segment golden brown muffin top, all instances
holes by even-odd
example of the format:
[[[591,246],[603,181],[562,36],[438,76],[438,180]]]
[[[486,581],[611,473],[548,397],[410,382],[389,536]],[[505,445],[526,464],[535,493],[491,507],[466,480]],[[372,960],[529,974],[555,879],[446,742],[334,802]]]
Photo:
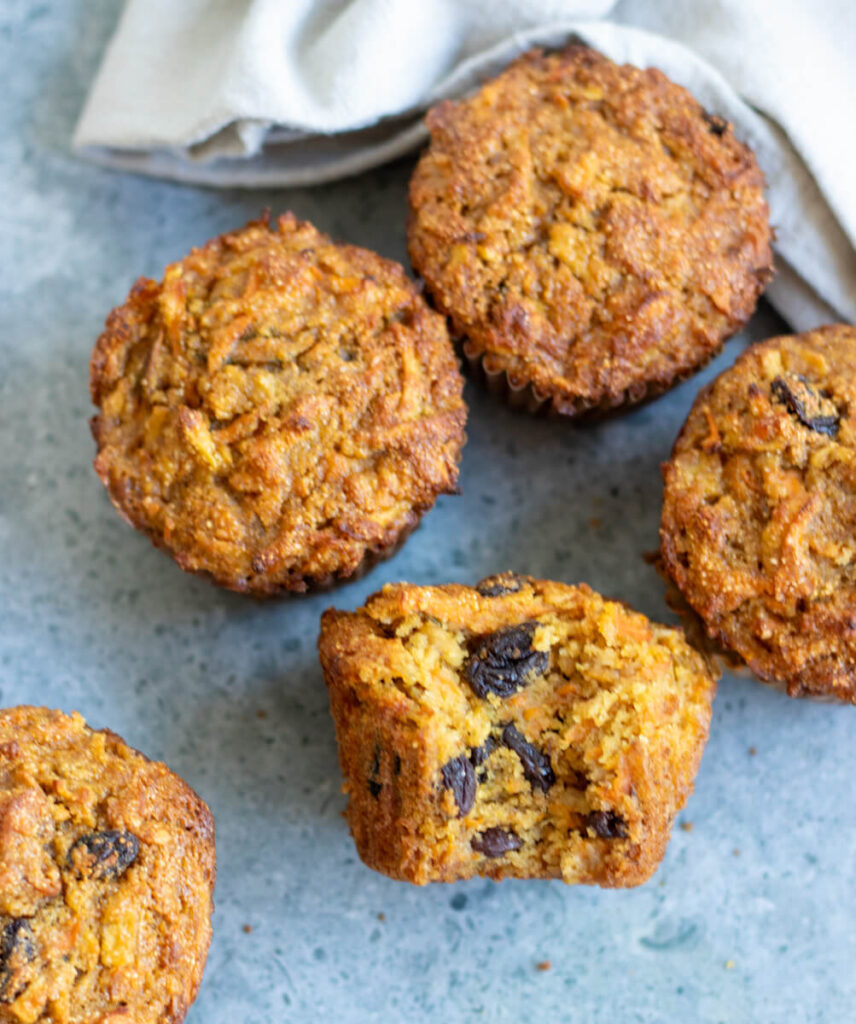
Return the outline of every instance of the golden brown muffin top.
[[[272,226],[264,219],[213,240],[166,269],[162,283],[140,279],[125,303],[112,312],[91,357],[91,393],[101,412],[92,420],[98,451],[95,467],[120,512],[190,571],[203,572],[229,588],[263,595],[351,576],[369,552],[382,552],[413,526],[439,495],[455,490],[465,416],[460,377],[442,317],[430,311],[400,266],[364,249],[336,244],[309,224],[286,213]]]
[[[748,348],[735,364],[700,393],[664,467],[665,489],[661,531],[661,552],[665,567],[714,640],[736,651],[761,679],[785,684],[790,695],[825,694],[856,703],[856,327],[834,325],[799,335],[773,338]]]
[[[57,1024],[180,1024],[198,990],[210,940],[211,897],[215,876],[214,824],[208,809],[198,796],[163,764],[151,762],[109,731],[92,731],[80,715],[26,706],[0,711],[0,1021],[21,1024],[52,1021]]]
[[[427,114],[431,140],[411,181],[410,255],[437,305],[451,317],[454,330],[467,338],[467,352],[486,354],[485,368],[506,372],[514,385],[529,382],[563,414],[639,400],[666,387],[707,360],[747,320],[771,272],[770,230],[761,174],[752,152],[735,138],[730,124],[705,112],[691,95],[657,70],[619,66],[585,46],[573,45],[559,53],[528,52],[468,100],[441,103]]]
[[[706,659],[686,642],[680,631],[657,624],[588,588],[505,573],[472,586],[387,585],[354,612],[326,611],[318,646],[342,744],[347,748],[372,743],[371,727],[378,729],[380,753],[364,766],[380,774],[345,778],[350,797],[349,818],[360,848],[363,816],[377,816],[383,840],[368,862],[391,875],[418,882],[483,874],[493,877],[563,877],[566,881],[615,886],[639,884],[652,874],[665,849],[673,816],[688,797],[707,736],[716,684]],[[427,751],[420,763],[446,766],[446,791],[437,795],[440,778],[426,777],[417,797],[424,802],[424,821],[405,823],[403,838],[377,809],[378,785],[407,786],[408,758],[401,752],[403,781],[383,756],[384,735],[410,748],[412,728]],[[473,853],[472,836],[511,835],[516,843],[485,861]],[[470,771],[466,795],[448,770],[482,762],[495,753],[488,779],[478,783]],[[357,706],[367,709],[359,736],[348,735],[346,718]],[[405,848],[410,834],[419,836],[397,864],[391,851]],[[339,750],[345,767],[354,761],[351,749]],[[510,745],[518,757],[501,752]]]

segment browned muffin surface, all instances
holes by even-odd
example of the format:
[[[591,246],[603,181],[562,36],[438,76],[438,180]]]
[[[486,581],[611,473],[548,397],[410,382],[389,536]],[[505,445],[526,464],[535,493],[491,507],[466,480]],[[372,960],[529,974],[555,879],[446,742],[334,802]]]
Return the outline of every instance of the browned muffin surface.
[[[588,589],[503,573],[475,587],[388,585],[354,613],[329,610],[323,615],[319,649],[335,722],[348,803],[347,817],[361,858],[371,867],[397,878],[421,884],[475,876],[545,878],[614,887],[638,885],[651,876],[664,854],[674,816],[689,796],[707,736],[715,685],[705,660],[676,632]]]
[[[595,408],[605,409],[657,393],[706,362],[727,338],[745,323],[771,273],[770,229],[761,173],[752,152],[735,138],[730,124],[707,114],[687,91],[656,70],[617,65],[587,47],[574,45],[559,53],[528,52],[468,100],[441,103],[427,114],[430,142],[411,181],[410,256],[439,309],[447,313],[469,356],[483,355],[487,372],[504,371],[514,387],[529,383],[559,411],[571,415]]]
[[[44,708],[18,707],[0,712],[0,1021],[15,1024],[125,1024],[180,1024],[196,995],[208,952],[215,868],[214,827],[210,811],[197,795],[163,764],[151,762],[109,731],[92,731],[77,713],[70,716]]]
[[[286,214],[270,227],[265,219],[213,240],[167,268],[161,284],[141,278],[124,304],[113,311],[91,357],[91,392],[100,412],[92,422],[98,449],[95,467],[119,512],[188,570],[207,574],[223,586],[262,595],[345,579],[392,549],[417,523],[439,494],[455,491],[466,414],[461,381],[443,319],[429,309],[399,265],[359,248],[336,244],[308,224]]]
[[[856,328],[848,326],[826,327],[800,335],[774,338],[753,346],[698,396],[664,469],[665,487],[661,532],[663,566],[702,621],[710,637],[739,655],[760,678],[785,685],[790,695],[825,695],[856,703]]]

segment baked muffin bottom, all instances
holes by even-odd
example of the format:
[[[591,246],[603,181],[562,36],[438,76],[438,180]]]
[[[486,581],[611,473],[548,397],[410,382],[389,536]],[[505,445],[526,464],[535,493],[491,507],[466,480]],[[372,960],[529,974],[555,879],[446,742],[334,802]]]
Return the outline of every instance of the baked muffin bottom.
[[[708,732],[715,682],[703,657],[690,648],[678,631],[659,626],[586,588],[503,574],[472,588],[454,585],[439,587],[387,586],[355,613],[328,611],[323,615],[319,649],[331,700],[348,803],[347,816],[359,854],[369,866],[396,878],[421,884],[472,877],[562,878],[565,882],[631,887],[649,879],[663,856],[674,816],[690,794]]]
[[[699,394],[663,468],[665,485],[661,526],[661,556],[664,569],[701,620],[709,637],[744,661],[758,678],[785,688],[791,696],[820,696],[856,703],[856,437],[856,328],[838,325],[754,344],[728,369]]]

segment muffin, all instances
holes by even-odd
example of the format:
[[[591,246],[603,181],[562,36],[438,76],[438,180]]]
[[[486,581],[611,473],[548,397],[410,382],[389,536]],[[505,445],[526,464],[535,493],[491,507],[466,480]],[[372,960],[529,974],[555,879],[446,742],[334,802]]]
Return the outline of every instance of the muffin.
[[[705,659],[687,644],[679,631],[661,626],[581,585],[576,587],[507,573],[481,582],[477,587],[388,585],[355,612],[326,611],[318,645],[334,718],[348,802],[347,817],[359,854],[367,865],[392,877],[420,884],[473,877],[562,878],[565,882],[629,888],[648,880],[664,854],[674,817],[690,794],[708,733],[715,682]]]
[[[528,52],[468,100],[440,103],[426,116],[431,138],[410,182],[409,254],[437,308],[448,315],[468,362],[513,403],[573,416],[588,411],[604,411],[655,395],[699,368],[746,322],[772,273],[771,234],[761,172],[751,151],[737,140],[729,123],[706,112],[689,93],[656,70],[617,65],[587,46],[573,45],[559,53]]]
[[[400,266],[364,249],[336,244],[309,224],[287,213],[271,226],[266,217],[212,241],[166,269],[162,283],[140,279],[123,305],[112,311],[91,357],[91,395],[99,411],[91,423],[98,450],[95,467],[119,513],[186,568],[233,590],[259,595],[321,587],[353,578],[395,549],[442,493],[455,493],[466,416],[462,382],[443,318],[430,309]]]
[[[76,1024],[180,1024],[199,989],[209,944],[215,867],[214,826],[210,812],[200,798],[163,764],[151,762],[111,732],[90,730],[80,715],[33,707],[19,707],[0,711],[0,1021],[21,1024],[49,1021]]]
[[[832,325],[799,335],[774,338],[749,347],[734,364],[699,394],[663,469],[665,484],[661,529],[661,559],[665,570],[699,618],[709,638],[737,656],[762,680],[780,685],[792,696],[823,696],[856,703],[856,327]]]

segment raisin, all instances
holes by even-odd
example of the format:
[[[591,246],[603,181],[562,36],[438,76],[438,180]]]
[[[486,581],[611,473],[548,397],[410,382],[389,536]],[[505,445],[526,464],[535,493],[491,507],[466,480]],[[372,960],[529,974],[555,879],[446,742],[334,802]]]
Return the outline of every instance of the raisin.
[[[530,578],[521,576],[512,572],[505,572],[485,578],[478,583],[475,588],[482,597],[496,597],[514,593],[521,591]]]
[[[30,922],[25,918],[12,918],[3,928],[0,934],[0,1003],[8,1004],[14,1002],[23,992],[28,982],[21,976],[24,969],[35,957],[35,944]]]
[[[481,746],[473,749],[470,755],[470,760],[473,766],[477,768],[484,764],[499,744],[494,736],[489,735]]]
[[[139,853],[139,841],[134,835],[126,831],[106,830],[84,834],[72,844],[68,854],[68,863],[76,872],[78,878],[100,880],[111,878],[117,878],[134,863]]]
[[[513,725],[509,724],[504,729],[502,735],[503,744],[517,754],[521,762],[524,774],[532,786],[546,793],[555,782],[555,776],[551,766],[549,755],[539,750],[525,738],[523,734]]]
[[[536,623],[528,622],[517,626],[508,627],[488,635],[475,638],[471,643],[471,652],[464,666],[465,676],[476,695],[484,699],[489,692],[506,698],[526,684],[528,675],[544,673],[548,663],[548,655],[546,651],[533,650],[531,646]]]
[[[587,824],[595,833],[598,837],[606,839],[627,838],[627,831],[626,824],[622,818],[613,811],[604,811],[600,810],[591,812],[587,819]]]
[[[501,856],[508,852],[520,849],[524,843],[514,831],[492,826],[471,839],[471,845],[474,850],[492,858]]]
[[[817,390],[811,386],[805,377],[799,374],[788,374],[784,376],[778,376],[771,382],[771,392],[774,399],[784,404],[789,412],[812,431],[832,437],[837,435],[840,423],[840,416],[834,403],[826,392]]]
[[[477,782],[473,766],[468,758],[464,754],[452,759],[443,766],[442,771],[443,784],[446,788],[451,790],[459,811],[458,817],[464,817],[472,808],[475,801]]]
[[[711,133],[721,137],[728,130],[728,121],[720,116],[711,114],[706,111],[702,111],[702,115]]]

